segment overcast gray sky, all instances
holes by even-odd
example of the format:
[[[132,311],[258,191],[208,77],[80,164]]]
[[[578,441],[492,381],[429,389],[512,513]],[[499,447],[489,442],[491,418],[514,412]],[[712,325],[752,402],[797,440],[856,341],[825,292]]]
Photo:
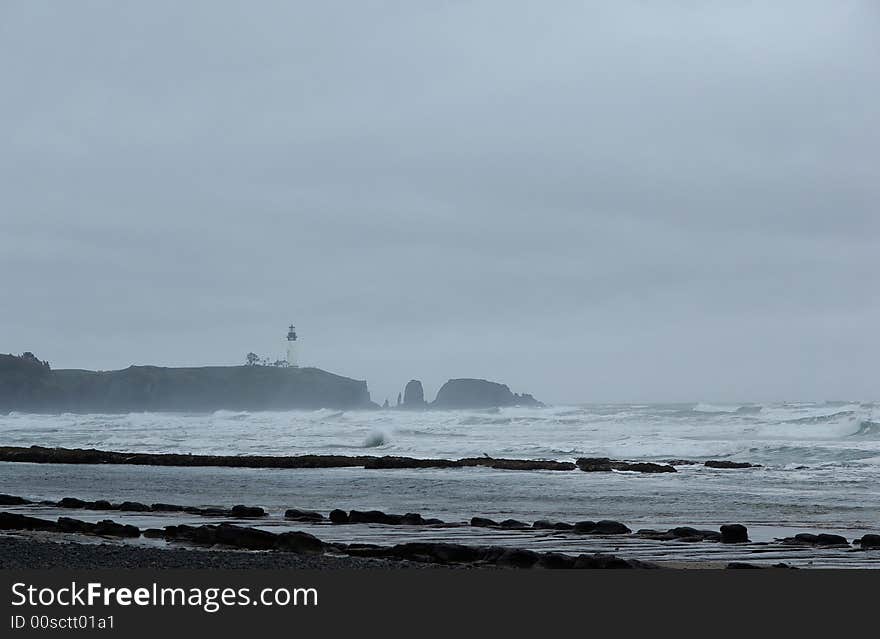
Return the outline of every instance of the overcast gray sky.
[[[52,2],[2,0],[0,15],[0,352],[34,351],[57,367],[121,368],[133,363],[176,365],[240,363],[249,350],[280,357],[287,323],[298,325],[303,362],[368,381],[375,401],[393,398],[411,376],[423,379],[429,398],[447,377],[487,377],[551,401],[878,399],[880,306],[880,4],[873,2],[442,2]]]

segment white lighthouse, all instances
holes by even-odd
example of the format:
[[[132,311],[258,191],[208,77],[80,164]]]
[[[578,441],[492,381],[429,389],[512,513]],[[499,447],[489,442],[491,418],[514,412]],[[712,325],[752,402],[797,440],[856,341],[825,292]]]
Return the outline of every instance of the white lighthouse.
[[[286,339],[286,357],[288,366],[293,367],[298,367],[297,356],[297,336],[294,325],[290,324]]]

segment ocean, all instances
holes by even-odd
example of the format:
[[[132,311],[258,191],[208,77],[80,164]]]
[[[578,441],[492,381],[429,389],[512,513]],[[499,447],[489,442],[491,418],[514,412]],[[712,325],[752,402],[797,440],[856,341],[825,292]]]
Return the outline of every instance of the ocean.
[[[476,515],[498,518],[579,520],[618,519],[634,528],[685,525],[716,528],[723,523],[741,522],[765,537],[787,530],[843,531],[847,536],[880,530],[880,414],[876,403],[817,402],[741,405],[679,404],[601,404],[524,409],[441,411],[361,411],[217,412],[210,414],[137,413],[44,415],[16,413],[0,416],[0,445],[35,445],[127,451],[241,455],[360,454],[452,458],[475,456],[567,460],[583,456],[650,461],[723,459],[761,464],[760,468],[721,471],[698,464],[677,466],[678,473],[658,474],[492,470],[487,468],[366,470],[361,468],[311,469],[262,469],[52,465],[0,463],[0,491],[39,499],[80,498],[227,506],[237,502],[278,510],[293,507],[327,511],[334,508],[416,512],[454,522]]]

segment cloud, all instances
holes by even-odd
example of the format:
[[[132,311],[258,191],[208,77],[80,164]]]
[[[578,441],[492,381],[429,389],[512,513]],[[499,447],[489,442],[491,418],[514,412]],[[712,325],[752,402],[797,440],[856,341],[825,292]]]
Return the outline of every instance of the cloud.
[[[0,291],[11,303],[0,317],[1,351],[33,350],[58,366],[122,367],[132,363],[236,363],[250,350],[280,353],[288,321],[299,324],[305,362],[368,380],[376,398],[392,397],[411,376],[423,378],[429,391],[451,376],[488,376],[551,401],[876,397],[878,298],[871,293],[880,262],[878,10],[869,2],[710,5],[679,2],[610,4],[444,3],[431,7],[402,2],[147,4],[9,2],[0,11],[0,75],[5,81],[0,108],[0,167],[4,197],[0,243]]]

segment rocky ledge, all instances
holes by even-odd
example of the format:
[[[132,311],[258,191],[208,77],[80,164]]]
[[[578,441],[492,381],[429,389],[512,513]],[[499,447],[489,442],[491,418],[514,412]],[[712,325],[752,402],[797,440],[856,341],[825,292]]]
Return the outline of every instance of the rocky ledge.
[[[196,467],[286,468],[292,469],[361,467],[367,469],[401,469],[482,467],[503,470],[533,471],[537,470],[560,471],[608,472],[623,471],[642,473],[677,473],[673,464],[616,460],[608,458],[578,458],[576,462],[552,460],[534,460],[499,458],[488,456],[456,459],[429,459],[393,456],[302,455],[298,456],[241,456],[141,453],[84,449],[51,448],[38,446],[24,447],[7,446],[0,448],[0,462],[54,463],[69,464],[111,464]],[[756,465],[739,463],[735,468],[752,467]],[[707,461],[706,467],[717,468]],[[678,466],[684,460],[676,460]]]
[[[509,470],[544,470],[567,471],[575,469],[575,463],[550,460],[523,460],[486,457],[454,459],[425,459],[390,456],[305,455],[297,456],[241,456],[135,453],[90,449],[73,449],[33,446],[28,447],[0,447],[0,462],[54,463],[69,464],[109,464],[202,467],[207,466],[257,468],[328,468],[361,467],[366,469],[447,468],[482,467]]]
[[[585,472],[609,472],[613,470],[647,473],[673,473],[678,471],[671,465],[646,462],[631,462],[612,460],[608,458],[579,458],[576,463],[578,468]]]
[[[606,555],[566,555],[554,552],[537,552],[517,546],[490,546],[449,543],[399,543],[393,546],[357,543],[324,542],[312,534],[296,530],[277,532],[278,518],[261,521],[258,529],[239,521],[216,521],[201,525],[192,525],[192,521],[143,530],[128,523],[106,519],[87,521],[63,515],[54,520],[35,517],[43,507],[99,511],[114,510],[124,513],[185,513],[241,520],[266,518],[270,515],[260,506],[207,507],[203,508],[161,503],[149,505],[134,501],[85,500],[69,497],[54,501],[33,501],[19,496],[0,494],[0,505],[30,507],[27,513],[0,511],[0,530],[89,535],[106,538],[133,539],[143,536],[169,542],[257,550],[268,550],[312,554],[330,553],[426,563],[523,567],[645,567]],[[284,520],[303,522],[313,531],[327,530],[324,526],[368,526],[456,528],[461,527],[490,528],[533,543],[539,530],[539,538],[554,537],[603,536],[611,547],[621,547],[627,540],[639,540],[684,543],[712,543],[743,545],[750,553],[775,552],[787,548],[800,553],[799,547],[855,552],[880,550],[880,535],[868,533],[851,542],[841,535],[822,533],[802,533],[768,542],[752,543],[743,524],[724,524],[716,531],[681,525],[664,531],[641,529],[633,533],[626,524],[613,520],[585,520],[573,522],[538,520],[531,523],[515,519],[496,520],[477,516],[468,521],[446,522],[416,513],[395,514],[377,510],[332,510],[327,517],[316,511],[289,508],[284,513]],[[155,521],[168,524],[168,517],[157,517]],[[141,525],[150,519],[138,518]]]

